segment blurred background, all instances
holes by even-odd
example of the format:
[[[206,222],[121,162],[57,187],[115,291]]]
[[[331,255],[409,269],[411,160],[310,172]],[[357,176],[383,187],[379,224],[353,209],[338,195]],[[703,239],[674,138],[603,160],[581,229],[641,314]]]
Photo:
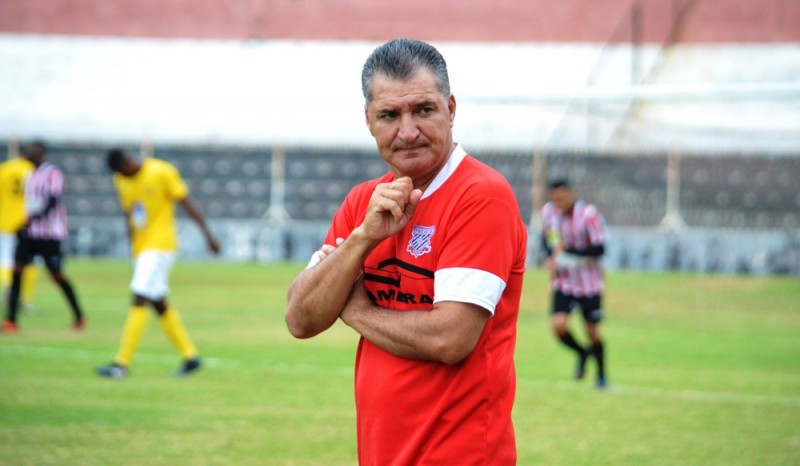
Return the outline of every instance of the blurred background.
[[[107,149],[121,145],[139,154],[167,159],[181,170],[195,198],[224,244],[225,261],[304,261],[319,247],[332,215],[351,186],[386,172],[364,123],[360,78],[361,65],[375,46],[397,36],[413,37],[433,43],[445,56],[458,106],[454,134],[470,153],[501,171],[512,182],[531,235],[529,263],[539,264],[538,218],[548,179],[567,176],[583,198],[599,206],[610,226],[605,263],[609,268],[757,274],[800,274],[800,2],[793,0],[494,0],[377,2],[362,0],[4,0],[0,5],[0,138],[5,158],[17,156],[19,144],[36,137],[50,144],[50,159],[67,174],[71,255],[126,258],[125,228],[105,160]],[[205,259],[204,243],[192,222],[180,218],[182,257]]]

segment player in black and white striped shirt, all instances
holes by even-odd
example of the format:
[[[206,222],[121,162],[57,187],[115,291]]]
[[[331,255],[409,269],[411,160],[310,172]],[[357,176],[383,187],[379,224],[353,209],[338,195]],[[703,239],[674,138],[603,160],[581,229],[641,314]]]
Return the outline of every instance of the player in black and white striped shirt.
[[[556,180],[549,184],[550,201],[542,208],[542,243],[548,254],[547,266],[551,273],[551,283],[553,291],[552,310],[552,327],[559,341],[576,352],[578,359],[575,376],[582,380],[588,358],[593,357],[597,360],[597,386],[604,389],[607,385],[604,344],[599,331],[599,324],[603,316],[601,303],[604,286],[603,271],[600,260],[605,251],[604,219],[595,206],[578,198],[566,180]],[[588,347],[581,346],[574,338],[568,327],[569,314],[577,305],[581,308],[587,334],[590,340]]]
[[[2,327],[8,334],[17,331],[17,314],[19,303],[23,268],[31,263],[36,256],[41,256],[53,280],[62,290],[70,306],[73,316],[73,328],[80,331],[85,325],[84,317],[72,284],[64,274],[61,244],[68,234],[66,207],[63,197],[64,193],[64,175],[56,166],[45,161],[47,154],[47,148],[43,142],[37,141],[26,145],[24,149],[26,156],[36,167],[25,184],[25,201],[27,221],[18,233],[18,242],[16,248],[12,284],[8,299],[7,317]]]

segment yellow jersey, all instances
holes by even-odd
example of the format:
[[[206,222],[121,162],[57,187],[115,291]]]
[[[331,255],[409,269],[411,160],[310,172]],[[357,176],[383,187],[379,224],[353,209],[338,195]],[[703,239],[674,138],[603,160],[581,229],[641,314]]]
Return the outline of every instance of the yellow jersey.
[[[25,158],[17,157],[0,164],[0,233],[16,233],[26,222],[25,204],[25,181],[34,169],[34,164]]]
[[[117,173],[113,178],[119,197],[120,203],[127,216],[131,234],[131,253],[135,257],[145,250],[176,251],[178,247],[175,219],[175,203],[185,198],[189,192],[187,185],[174,165],[158,159],[149,158],[142,161],[141,169],[130,178]]]

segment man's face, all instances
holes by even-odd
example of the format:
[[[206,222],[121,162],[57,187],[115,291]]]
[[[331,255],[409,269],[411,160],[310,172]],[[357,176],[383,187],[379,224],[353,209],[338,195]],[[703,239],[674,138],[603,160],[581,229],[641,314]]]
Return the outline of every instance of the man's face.
[[[409,176],[413,179],[415,187],[426,187],[446,161],[452,149],[452,130],[456,105],[454,97],[446,98],[438,90],[433,73],[426,68],[422,68],[408,81],[391,80],[382,74],[376,74],[373,79],[372,100],[365,109],[366,121],[371,134],[375,138],[380,155],[389,165],[396,176]]]
[[[557,209],[563,213],[567,213],[571,211],[575,202],[575,197],[573,192],[567,188],[562,187],[553,189],[550,192],[550,198]]]
[[[126,157],[122,162],[117,171],[120,174],[126,177],[131,177],[135,175],[139,170],[140,164],[136,163],[132,158]]]
[[[41,165],[44,161],[46,157],[46,153],[44,149],[40,146],[36,144],[31,144],[24,149],[24,156],[35,165],[37,166]]]

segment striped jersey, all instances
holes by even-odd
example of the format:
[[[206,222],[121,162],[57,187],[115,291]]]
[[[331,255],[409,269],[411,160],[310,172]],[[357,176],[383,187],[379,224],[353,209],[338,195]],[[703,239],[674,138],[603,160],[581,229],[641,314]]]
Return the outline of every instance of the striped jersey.
[[[548,245],[551,249],[555,246],[552,242],[554,237],[559,237],[565,249],[579,252],[587,250],[590,246],[599,246],[604,244],[604,219],[595,206],[579,199],[575,202],[571,214],[564,214],[551,202],[546,203],[542,210],[543,235],[548,240]],[[604,285],[603,270],[599,257],[578,256],[574,260],[561,262],[551,279],[552,288],[567,295],[579,297],[598,295],[603,291]]]
[[[62,240],[68,236],[67,216],[64,198],[65,181],[63,173],[53,164],[46,162],[35,169],[29,177],[25,186],[25,204],[26,212],[29,218],[34,217],[30,221],[28,230],[30,238],[37,239]],[[55,205],[43,215],[39,216],[46,210],[51,198],[55,198]]]

